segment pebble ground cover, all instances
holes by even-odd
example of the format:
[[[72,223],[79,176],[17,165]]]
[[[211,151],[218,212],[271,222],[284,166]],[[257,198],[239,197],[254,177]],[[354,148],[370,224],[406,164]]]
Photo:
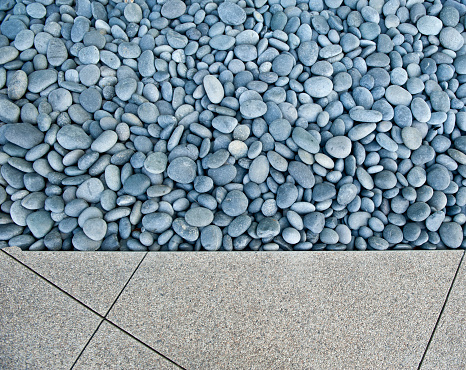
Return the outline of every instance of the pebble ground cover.
[[[18,246],[26,250],[321,250],[364,250],[465,248],[466,164],[466,86],[465,5],[457,1],[387,0],[258,0],[220,1],[138,0],[134,2],[73,0],[0,0],[0,246]]]

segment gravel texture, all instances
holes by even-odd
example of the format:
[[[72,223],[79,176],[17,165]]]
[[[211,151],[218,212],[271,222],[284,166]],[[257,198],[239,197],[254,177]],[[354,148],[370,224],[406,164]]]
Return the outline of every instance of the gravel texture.
[[[466,248],[466,87],[465,5],[457,1],[249,0],[208,2],[171,0],[37,1],[0,0],[0,247],[17,246],[25,250],[94,250],[175,251],[208,250],[365,250]]]

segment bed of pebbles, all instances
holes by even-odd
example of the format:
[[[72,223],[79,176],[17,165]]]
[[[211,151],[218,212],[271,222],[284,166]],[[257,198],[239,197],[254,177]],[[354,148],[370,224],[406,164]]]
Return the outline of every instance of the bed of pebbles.
[[[247,250],[366,250],[466,248],[465,233],[466,181],[466,87],[465,4],[451,0],[237,0],[137,0],[130,2],[111,0],[0,0],[0,246],[18,246],[25,250],[132,250],[136,251]]]

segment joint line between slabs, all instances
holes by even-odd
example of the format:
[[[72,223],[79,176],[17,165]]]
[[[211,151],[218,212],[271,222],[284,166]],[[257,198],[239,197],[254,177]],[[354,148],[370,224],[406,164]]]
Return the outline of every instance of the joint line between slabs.
[[[183,367],[168,357],[156,350],[133,335],[108,319],[106,318],[118,300],[121,295],[124,291],[137,271],[149,252],[146,253],[141,260],[137,266],[116,298],[104,316],[104,320],[117,328],[149,349],[157,353],[157,354],[178,367],[185,370]]]
[[[119,293],[103,317],[105,319],[110,312],[113,307],[116,303],[127,286],[135,274],[146,257],[148,252],[146,252],[136,267]]]
[[[440,312],[433,330],[430,337],[423,355],[420,362],[418,366],[418,370],[420,370],[422,366],[436,331],[439,324],[450,295],[463,261],[466,252],[463,252],[463,254],[460,260],[455,274],[453,278],[446,297]]]
[[[105,321],[116,327],[135,340],[149,349],[155,352],[160,356],[164,358],[175,365],[184,370],[183,367],[145,343],[117,325],[111,321],[106,318],[111,309],[131,279],[134,274],[138,269],[140,265],[147,255],[148,251],[141,260],[131,276],[118,296],[115,300],[110,308],[104,316],[93,309],[61,288],[21,261],[15,257],[4,250],[0,250],[0,251],[10,258],[11,258],[24,267],[40,278],[48,283],[61,292],[89,310],[101,319],[101,320],[96,329],[89,340],[84,347],[80,354],[75,361],[70,369],[72,369],[75,365],[90,341],[100,327],[103,321]]]
[[[95,330],[90,337],[86,343],[83,347],[76,359],[70,368],[70,370],[72,370],[75,366],[79,359],[82,355],[89,344],[97,332],[104,321],[104,319],[101,319]]]
[[[33,269],[12,255],[11,255],[5,251],[1,251],[24,267],[32,272],[61,292],[89,310],[96,315],[102,319],[106,318],[104,316],[96,311],[92,308],[61,288],[49,280]]]

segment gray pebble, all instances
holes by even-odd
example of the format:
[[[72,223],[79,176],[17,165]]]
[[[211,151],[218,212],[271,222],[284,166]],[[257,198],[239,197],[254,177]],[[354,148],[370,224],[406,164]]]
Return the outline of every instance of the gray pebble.
[[[222,245],[222,241],[223,237],[221,229],[215,225],[211,225],[204,227],[201,231],[201,243],[204,248],[209,251],[215,251],[219,250]]]
[[[207,225],[211,224],[214,218],[214,215],[212,211],[206,208],[202,207],[195,207],[197,208],[192,208],[187,211],[185,215],[185,219],[188,224],[192,226],[201,227],[207,226]]]
[[[246,12],[238,5],[232,2],[226,1],[228,2],[222,2],[218,7],[218,13],[221,20],[223,22],[227,25],[235,26],[243,24],[246,20]]]
[[[333,137],[326,142],[325,148],[328,154],[336,158],[345,158],[349,156],[351,152],[352,146],[351,140],[347,137],[343,136],[337,136]]]
[[[4,133],[5,139],[12,143],[17,145],[22,148],[26,149],[30,149],[43,142],[44,134],[40,131],[34,126],[28,123],[17,123],[8,126],[8,129]],[[2,106],[2,100],[0,100],[0,111],[4,108],[8,108],[8,106]]]
[[[83,229],[84,234],[89,238],[95,241],[99,241],[103,239],[104,239],[105,236],[107,231],[107,223],[101,218],[90,218],[84,222]]]
[[[456,248],[460,247],[463,241],[463,232],[462,228],[458,223],[454,222],[446,222],[442,224],[439,230],[439,233],[442,241],[447,247],[452,248]]]
[[[329,95],[333,89],[333,84],[330,79],[326,77],[319,76],[317,77],[312,77],[306,80],[304,84],[304,89],[311,97],[316,98],[321,98],[325,97]]]
[[[203,85],[207,95],[209,99],[213,104],[217,104],[221,102],[223,100],[224,96],[224,90],[222,85],[218,79],[214,76],[210,75],[206,75],[203,80]]]
[[[0,120],[6,123],[14,123],[18,121],[20,116],[20,109],[17,105],[5,98],[4,99],[0,99]]]
[[[168,19],[175,19],[179,17],[184,14],[186,10],[186,6],[184,2],[179,0],[169,0],[163,4],[161,11],[162,16]]]
[[[145,215],[142,219],[142,224],[144,228],[148,231],[156,233],[162,233],[170,228],[172,224],[172,218],[169,214],[161,212],[152,213]]]
[[[274,237],[278,235],[280,232],[280,223],[276,220],[275,219],[270,217],[266,217],[259,222],[256,229],[256,233],[259,238],[265,238],[269,239]]]
[[[57,140],[60,145],[64,148],[68,150],[82,149],[86,149],[91,146],[92,140],[84,131],[80,126],[74,124],[70,124],[63,127],[58,131],[57,136]]]
[[[33,213],[32,213],[27,216],[26,221],[27,225],[34,237],[38,239],[43,238],[52,228],[55,222],[51,218],[49,212],[43,211],[38,211]]]
[[[244,193],[238,190],[233,190],[228,192],[222,202],[221,205],[223,212],[229,216],[234,217],[238,216],[245,212],[247,209],[249,202],[247,198]]]
[[[28,78],[26,73],[21,70],[17,70],[10,79],[8,83],[8,98],[12,100],[17,100],[22,98],[26,92],[28,85]]]

